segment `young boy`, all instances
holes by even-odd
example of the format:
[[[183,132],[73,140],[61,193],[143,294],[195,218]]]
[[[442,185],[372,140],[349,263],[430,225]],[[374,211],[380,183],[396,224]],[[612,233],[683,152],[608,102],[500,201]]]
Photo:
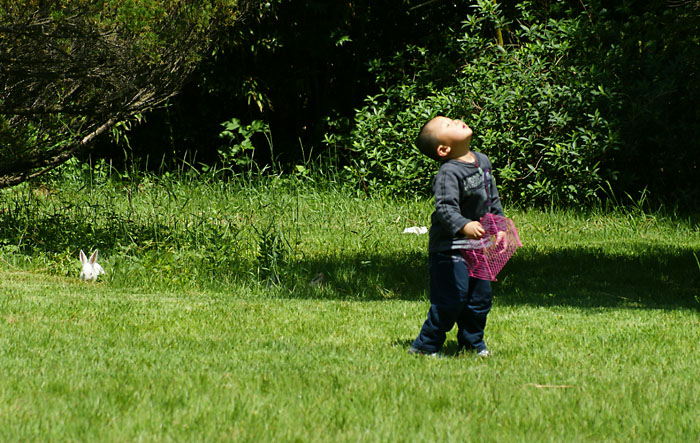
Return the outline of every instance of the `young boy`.
[[[490,161],[484,154],[469,150],[473,131],[462,121],[439,116],[432,119],[423,126],[416,141],[417,146],[422,153],[442,163],[433,182],[435,209],[432,214],[429,240],[430,310],[419,334],[408,353],[438,356],[447,334],[457,322],[459,352],[474,350],[480,357],[487,357],[491,355],[483,339],[487,315],[492,307],[491,282],[470,277],[462,251],[468,247],[470,240],[479,239],[486,233],[478,220],[487,212],[504,216],[499,196],[491,171]],[[505,233],[499,233],[498,241],[502,241]]]

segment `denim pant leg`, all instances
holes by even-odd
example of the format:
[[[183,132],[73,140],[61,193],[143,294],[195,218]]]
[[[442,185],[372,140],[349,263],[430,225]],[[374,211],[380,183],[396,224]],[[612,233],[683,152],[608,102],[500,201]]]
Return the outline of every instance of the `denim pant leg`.
[[[483,338],[487,317],[492,305],[492,294],[490,282],[486,280],[481,280],[474,278],[470,278],[468,296],[465,306],[457,320],[458,326],[458,340],[460,348],[473,349],[480,351],[487,348]]]
[[[452,329],[464,307],[469,289],[469,276],[465,261],[459,252],[455,251],[454,253],[440,253],[432,254],[429,259],[430,283],[430,295],[431,305],[426,319],[418,336],[414,341],[413,346],[426,352],[436,352],[440,350],[446,338],[446,333]]]

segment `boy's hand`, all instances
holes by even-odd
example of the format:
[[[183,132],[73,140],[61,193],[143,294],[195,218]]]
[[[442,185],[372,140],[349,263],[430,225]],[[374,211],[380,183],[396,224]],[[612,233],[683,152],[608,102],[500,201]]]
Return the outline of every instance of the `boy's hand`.
[[[500,231],[497,233],[496,240],[496,245],[500,245],[501,249],[501,253],[505,252],[508,248],[509,244],[507,236],[505,231]]]
[[[485,233],[484,229],[480,222],[477,221],[473,221],[468,223],[461,229],[461,233],[468,238],[477,240],[482,238]]]

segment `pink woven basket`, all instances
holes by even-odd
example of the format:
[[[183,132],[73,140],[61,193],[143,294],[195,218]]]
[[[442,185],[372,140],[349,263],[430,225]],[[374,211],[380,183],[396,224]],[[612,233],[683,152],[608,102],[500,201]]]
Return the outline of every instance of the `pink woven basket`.
[[[496,277],[517,249],[522,246],[517,230],[512,220],[504,217],[488,213],[479,220],[486,233],[480,240],[470,240],[468,246],[463,252],[464,257],[467,262],[469,275],[478,279],[496,281]],[[497,232],[505,232],[505,241],[497,242]]]

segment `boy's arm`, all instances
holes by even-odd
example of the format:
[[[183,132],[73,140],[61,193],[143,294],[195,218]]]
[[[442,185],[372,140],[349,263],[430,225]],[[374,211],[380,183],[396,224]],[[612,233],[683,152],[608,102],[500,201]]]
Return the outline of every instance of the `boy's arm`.
[[[464,217],[461,213],[459,202],[460,192],[459,182],[456,176],[445,169],[441,169],[438,173],[435,180],[433,188],[434,188],[436,213],[441,224],[454,236],[460,234],[473,239],[479,239],[484,234],[484,230],[480,223]]]

